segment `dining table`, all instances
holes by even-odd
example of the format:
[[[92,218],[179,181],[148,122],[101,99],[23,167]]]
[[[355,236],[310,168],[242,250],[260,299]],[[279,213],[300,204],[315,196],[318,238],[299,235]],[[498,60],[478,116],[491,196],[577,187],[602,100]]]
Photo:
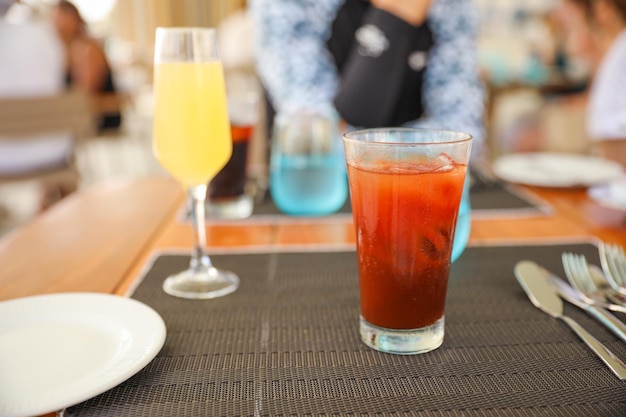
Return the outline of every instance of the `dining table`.
[[[446,310],[446,338],[441,348],[423,355],[392,355],[371,350],[360,342],[358,334],[358,285],[356,262],[356,238],[351,216],[306,217],[274,216],[265,219],[207,223],[207,249],[216,265],[236,270],[242,281],[236,293],[213,300],[195,301],[175,299],[159,290],[165,275],[185,266],[194,243],[191,224],[183,219],[188,196],[177,182],[166,176],[109,180],[80,190],[0,239],[0,302],[34,295],[92,292],[132,297],[153,307],[167,324],[167,339],[159,355],[144,369],[119,386],[64,411],[63,416],[136,415],[256,415],[536,416],[626,416],[626,382],[618,380],[564,324],[534,308],[515,279],[512,266],[524,259],[534,260],[561,276],[560,255],[562,251],[583,252],[593,262],[598,262],[597,245],[602,242],[626,246],[626,212],[602,205],[590,198],[585,187],[556,188],[509,184],[505,188],[542,208],[535,213],[508,216],[504,210],[472,216],[471,233],[466,252],[452,264]],[[565,310],[626,362],[626,344],[584,313],[565,303]],[[615,313],[623,322],[626,314]]]

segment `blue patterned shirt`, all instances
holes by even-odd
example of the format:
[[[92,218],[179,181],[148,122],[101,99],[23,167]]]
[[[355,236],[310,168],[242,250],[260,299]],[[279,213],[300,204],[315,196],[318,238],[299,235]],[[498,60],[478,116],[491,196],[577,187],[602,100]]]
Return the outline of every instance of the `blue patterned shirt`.
[[[280,112],[289,112],[305,110],[329,113],[334,111],[332,103],[339,84],[339,75],[326,45],[332,23],[344,0],[249,0],[249,10],[256,30],[255,43],[258,73],[269,94],[275,109]],[[473,154],[477,151],[484,136],[484,121],[485,99],[484,89],[479,77],[475,38],[478,26],[478,16],[470,0],[434,0],[427,17],[436,43],[430,52],[424,78],[423,90],[424,116],[407,124],[409,126],[438,128],[462,131],[472,134],[475,138]]]

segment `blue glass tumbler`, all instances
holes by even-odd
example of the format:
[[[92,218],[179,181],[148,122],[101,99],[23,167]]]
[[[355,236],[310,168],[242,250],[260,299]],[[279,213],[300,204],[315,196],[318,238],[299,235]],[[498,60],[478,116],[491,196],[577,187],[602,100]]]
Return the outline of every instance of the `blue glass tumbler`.
[[[469,173],[466,175],[463,192],[461,199],[455,232],[451,258],[451,262],[454,262],[463,252],[468,242],[471,229],[471,216],[470,193],[470,176]]]
[[[275,119],[272,139],[270,163],[270,192],[276,206],[284,213],[299,216],[318,216],[330,214],[340,209],[348,197],[348,188],[344,155],[336,118],[313,114],[278,114]]]

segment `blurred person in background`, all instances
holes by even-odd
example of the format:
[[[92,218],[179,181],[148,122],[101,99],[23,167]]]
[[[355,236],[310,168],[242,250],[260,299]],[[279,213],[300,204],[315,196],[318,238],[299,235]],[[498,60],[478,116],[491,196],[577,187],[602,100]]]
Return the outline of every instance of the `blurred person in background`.
[[[475,137],[473,154],[478,155],[484,132],[484,91],[479,76],[475,38],[477,31],[477,14],[470,0],[424,0],[249,0],[250,13],[255,25],[257,65],[260,77],[269,96],[269,105],[279,112],[285,113],[306,111],[327,114],[337,113],[349,125],[356,127],[406,126],[440,128],[467,132]],[[270,108],[268,124],[272,113]]]
[[[76,86],[83,89],[95,98],[104,97],[108,95],[113,96],[116,92],[112,70],[104,50],[99,42],[88,34],[86,24],[76,6],[69,1],[61,0],[53,10],[53,22],[65,46],[67,59],[66,68],[66,82],[68,86]],[[119,109],[108,109],[99,115],[98,130],[103,131],[120,128],[122,118]]]
[[[587,107],[587,130],[590,137],[596,143],[601,156],[616,161],[626,167],[626,0],[563,0],[559,6],[561,19],[567,34],[567,47],[570,53],[582,56],[588,60],[593,72]]]
[[[34,20],[28,20],[17,23],[10,23],[3,18],[9,14],[11,6],[19,6],[11,0],[0,0],[0,99],[53,95],[61,92],[65,89],[63,80],[65,57],[63,46],[54,29],[51,25]],[[65,165],[69,159],[73,157],[73,142],[69,134],[44,135],[34,140],[23,141],[0,137],[0,175],[17,176],[34,171]],[[78,185],[61,185],[49,184],[42,191],[40,201],[40,209],[46,208],[63,196],[75,190]]]

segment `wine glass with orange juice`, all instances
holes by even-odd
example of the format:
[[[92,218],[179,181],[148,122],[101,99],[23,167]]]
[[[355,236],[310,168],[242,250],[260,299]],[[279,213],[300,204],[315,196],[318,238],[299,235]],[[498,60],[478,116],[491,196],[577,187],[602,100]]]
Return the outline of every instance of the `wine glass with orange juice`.
[[[211,28],[160,28],[156,30],[154,65],[154,93],[155,105],[153,129],[153,151],[159,163],[187,189],[193,200],[192,218],[195,232],[195,246],[188,269],[167,278],[163,285],[165,292],[174,296],[192,299],[205,299],[219,297],[237,290],[239,279],[235,273],[216,269],[206,253],[205,202],[208,183],[228,161],[232,152],[232,146],[223,71],[218,51],[216,31]]]

